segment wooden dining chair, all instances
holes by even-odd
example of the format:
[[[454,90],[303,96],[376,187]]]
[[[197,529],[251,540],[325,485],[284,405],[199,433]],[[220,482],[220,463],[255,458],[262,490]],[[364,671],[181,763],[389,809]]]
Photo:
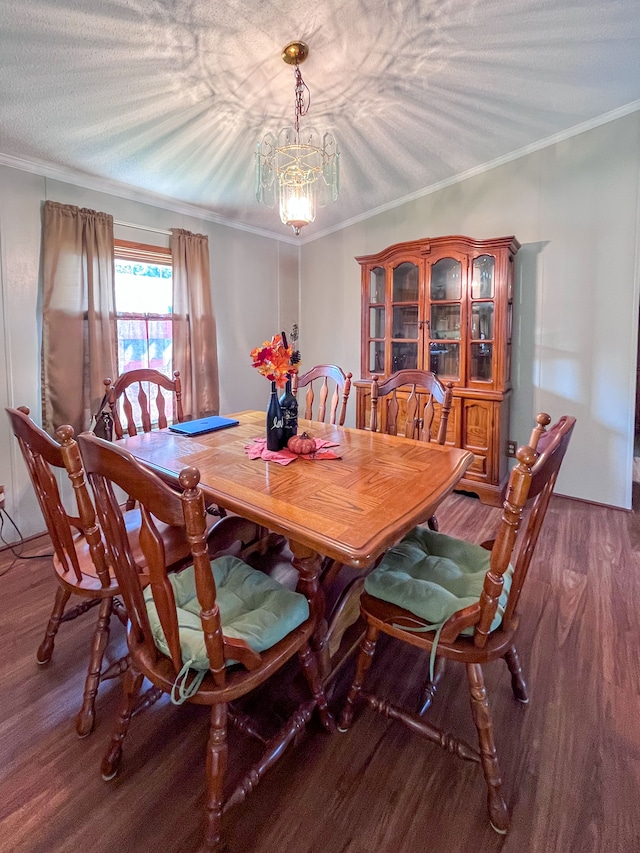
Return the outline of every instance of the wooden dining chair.
[[[56,442],[32,421],[27,407],[6,409],[14,433],[18,441],[54,549],[53,566],[58,586],[50,619],[36,657],[39,664],[47,664],[52,656],[59,626],[98,606],[97,622],[92,636],[91,649],[81,708],[75,720],[77,734],[82,738],[91,732],[95,721],[95,703],[100,683],[122,673],[126,667],[126,659],[121,659],[102,671],[103,660],[110,633],[110,620],[113,612],[126,624],[126,614],[118,598],[119,588],[109,564],[92,502],[85,483],[78,449],[70,426],[62,427],[56,432],[62,443]],[[181,529],[163,526],[161,533],[169,563],[175,568],[180,567],[191,551]],[[144,567],[144,558],[139,546],[140,510],[125,512],[124,522],[132,551],[139,566]],[[72,483],[78,515],[68,515],[62,501],[53,469],[65,469]],[[79,602],[71,607],[67,607],[72,595]]]
[[[182,423],[185,418],[183,410],[180,371],[174,371],[172,380],[157,370],[148,368],[130,370],[122,374],[113,383],[111,379],[104,380],[106,398],[110,409],[113,425],[113,439],[120,439],[124,437],[123,418],[126,425],[126,431],[129,436],[137,435],[139,426],[144,433],[151,432],[154,427],[160,429],[168,427],[166,394],[172,395],[172,422]],[[207,511],[213,516],[225,516],[225,512],[221,507],[212,504],[207,507]],[[129,497],[126,504],[128,510],[133,509],[136,503]]]
[[[118,674],[125,668],[124,661],[118,661],[102,673],[102,663],[109,636],[109,624],[119,590],[115,577],[110,573],[100,531],[96,523],[94,508],[82,480],[71,474],[79,516],[68,515],[64,508],[53,469],[65,469],[65,463],[61,447],[32,421],[27,407],[6,410],[26,464],[53,546],[53,566],[58,584],[53,608],[43,640],[37,652],[37,662],[44,666],[52,657],[56,636],[61,623],[71,620],[98,605],[98,617],[91,643],[91,651],[81,709],[76,718],[76,730],[80,737],[90,734],[95,718],[95,700],[100,681]],[[77,604],[67,610],[67,604],[72,595],[76,596]],[[123,608],[116,605],[115,612],[123,621]]]
[[[210,554],[228,552],[232,544],[249,542],[257,536],[257,526],[235,515],[221,519],[211,534],[207,551],[204,502],[197,468],[185,468],[179,475],[180,490],[171,488],[120,447],[83,432],[78,438],[85,469],[95,495],[97,509],[129,616],[127,637],[131,664],[125,676],[123,697],[111,741],[102,764],[103,779],[109,780],[117,774],[121,761],[123,743],[146,676],[157,693],[168,693],[175,705],[190,702],[211,707],[210,735],[206,753],[206,829],[203,849],[215,851],[221,848],[220,829],[222,812],[243,800],[289,745],[299,738],[316,707],[326,730],[335,729],[309,642],[315,627],[314,613],[306,596],[288,589],[231,553],[211,559]],[[290,718],[269,738],[265,738],[249,718],[231,704],[263,683],[296,654],[309,686],[309,700],[302,700]],[[266,750],[227,800],[223,802],[223,783],[227,759],[227,721],[261,741]],[[123,533],[122,515],[112,488],[114,484],[133,496],[141,506],[142,528],[140,539],[149,573],[142,578]],[[182,526],[191,543],[193,564],[179,574],[169,575],[157,530],[159,523]]]
[[[306,387],[304,419],[326,422],[333,424],[344,425],[347,404],[351,388],[352,373],[346,373],[339,367],[335,365],[317,365],[302,375],[294,374],[292,382],[292,393],[297,397],[299,388]],[[318,393],[318,407],[314,416],[313,407],[315,398],[314,383],[317,379],[320,385]],[[327,410],[327,404],[331,386],[333,387]]]
[[[341,715],[339,730],[346,731],[352,723],[355,703],[361,697],[375,710],[464,759],[481,764],[488,791],[488,808],[491,825],[501,835],[509,830],[509,815],[501,788],[501,778],[482,666],[503,657],[511,674],[512,690],[517,701],[528,703],[528,694],[514,640],[519,619],[517,608],[556,479],[575,424],[575,418],[564,416],[547,432],[543,431],[550,421],[549,415],[539,414],[528,445],[517,450],[518,463],[511,473],[496,539],[479,546],[418,527],[387,553],[377,568],[365,580],[365,590],[361,599],[361,613],[367,625],[354,679]],[[430,676],[417,714],[362,690],[380,632],[420,649],[429,656]],[[431,703],[446,660],[464,663],[469,684],[472,715],[478,735],[479,749],[435,727],[422,717]],[[526,501],[531,505],[525,528],[519,533]],[[516,559],[512,561],[516,539],[520,540]]]
[[[180,372],[175,370],[172,380],[158,370],[147,368],[131,370],[121,374],[116,380],[106,379],[104,383],[106,394],[112,415],[114,438],[121,439],[126,431],[129,436],[136,435],[140,429],[144,432],[150,432],[155,425],[159,428],[166,428],[168,424],[167,415],[167,393],[172,400],[173,422],[182,422],[184,418],[181,387]]]
[[[371,382],[371,404],[369,428],[373,431],[379,431],[394,435],[400,434],[407,438],[442,444],[446,441],[447,427],[453,399],[453,383],[442,384],[433,372],[421,370],[400,370],[381,382],[379,376],[373,375]],[[403,407],[397,394],[399,388],[410,393]],[[437,432],[433,429],[436,416],[436,403],[441,407]],[[363,423],[356,423],[357,428],[366,428],[363,411],[359,416]]]
[[[394,435],[400,434],[407,438],[436,443],[443,445],[446,441],[448,421],[453,401],[453,383],[442,384],[435,374],[429,371],[415,370],[400,370],[381,382],[379,376],[373,375],[371,382],[371,404],[369,428],[374,432],[379,431]],[[364,410],[357,413],[356,428],[366,428]],[[428,526],[434,531],[438,530],[437,516],[433,515],[427,521]],[[410,394],[402,406],[396,392],[401,389]],[[433,429],[436,415],[435,403],[441,407],[437,432]]]

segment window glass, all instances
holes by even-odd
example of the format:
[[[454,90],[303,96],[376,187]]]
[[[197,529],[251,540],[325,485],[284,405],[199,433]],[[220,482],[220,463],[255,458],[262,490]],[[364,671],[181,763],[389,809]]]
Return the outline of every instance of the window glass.
[[[152,368],[172,378],[172,268],[170,251],[159,247],[116,242],[114,259],[118,374],[142,368]],[[173,420],[173,399],[171,395],[165,395],[166,414],[169,419]],[[131,399],[136,423],[141,424],[140,408],[135,396]],[[155,391],[145,383],[143,390],[151,400]],[[155,406],[152,406],[152,421],[156,418]]]
[[[170,256],[167,252],[167,263],[162,263],[129,257],[118,257],[119,244],[116,244],[115,271],[115,293],[117,320],[118,358],[118,372],[122,373],[131,370],[146,367],[157,369],[170,377],[172,373],[172,268]],[[152,246],[140,251],[141,258],[148,254]],[[129,255],[135,253],[135,248],[122,249]]]
[[[172,270],[171,263],[163,265],[123,260],[116,257],[115,262],[115,287],[116,309],[118,313],[153,314],[168,315],[172,310]]]

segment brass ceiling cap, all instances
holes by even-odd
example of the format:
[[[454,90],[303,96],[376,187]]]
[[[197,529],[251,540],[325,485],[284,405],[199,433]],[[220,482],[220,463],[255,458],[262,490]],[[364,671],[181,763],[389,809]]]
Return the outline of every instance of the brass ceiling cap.
[[[299,41],[295,41],[288,44],[282,51],[282,58],[285,63],[292,65],[297,65],[305,61],[309,53],[309,49],[306,43]]]

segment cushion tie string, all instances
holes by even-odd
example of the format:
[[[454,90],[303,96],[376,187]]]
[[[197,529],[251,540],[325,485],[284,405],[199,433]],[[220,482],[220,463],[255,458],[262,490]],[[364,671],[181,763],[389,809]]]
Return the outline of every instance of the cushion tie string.
[[[434,678],[435,661],[437,654],[437,648],[441,632],[445,624],[446,620],[439,623],[429,624],[415,620],[414,626],[400,624],[396,623],[392,623],[392,627],[398,629],[418,633],[425,633],[435,631],[435,635],[430,654],[429,665],[429,676],[431,683]],[[408,617],[403,617],[410,621],[414,621]]]
[[[181,705],[194,695],[199,689],[206,674],[205,670],[197,670],[191,682],[187,687],[187,680],[190,668],[194,661],[190,659],[185,662],[177,676],[172,686],[170,697],[173,704],[177,705]]]

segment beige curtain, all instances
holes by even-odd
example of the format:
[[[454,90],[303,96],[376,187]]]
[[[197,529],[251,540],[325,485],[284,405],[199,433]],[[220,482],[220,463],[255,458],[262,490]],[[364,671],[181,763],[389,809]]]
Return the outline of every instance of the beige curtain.
[[[208,238],[204,235],[194,234],[181,229],[172,229],[171,245],[173,269],[173,368],[181,373],[184,413],[195,418],[219,413],[219,390],[216,331],[212,303]]]
[[[116,376],[113,217],[107,214],[47,201],[43,209],[43,269],[42,394],[43,426],[51,435],[61,424],[71,424],[77,432],[86,429],[104,394],[103,379]]]

